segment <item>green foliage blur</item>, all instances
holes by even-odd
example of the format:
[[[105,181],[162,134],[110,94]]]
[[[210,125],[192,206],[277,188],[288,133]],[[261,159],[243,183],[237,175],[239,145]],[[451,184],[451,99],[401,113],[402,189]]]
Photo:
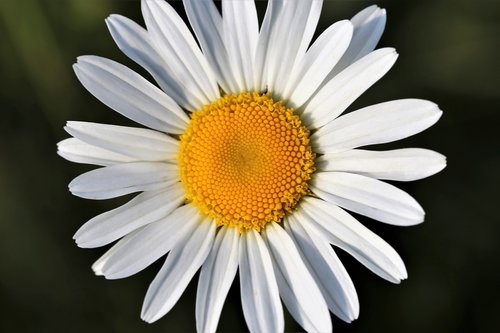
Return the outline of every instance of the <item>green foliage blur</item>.
[[[445,114],[438,124],[417,136],[383,147],[426,147],[446,154],[449,165],[443,172],[431,178],[408,184],[397,184],[417,198],[426,211],[426,223],[416,227],[398,228],[359,217],[362,222],[393,245],[405,260],[410,278],[397,286],[383,281],[345,254],[338,251],[357,288],[361,305],[360,318],[350,325],[333,318],[335,332],[499,332],[499,266],[500,220],[494,208],[498,205],[500,179],[500,68],[498,61],[500,46],[500,2],[492,0],[325,1],[318,33],[337,20],[349,18],[365,7],[375,3],[389,11],[386,30],[379,46],[394,46],[401,56],[390,73],[358,100],[349,110],[388,100],[410,97],[429,99],[439,104]],[[71,196],[67,189],[70,179],[93,167],[69,163],[56,155],[56,143],[69,136],[62,129],[68,119],[128,125],[132,123],[101,104],[80,85],[71,68],[77,56],[87,54],[101,55],[123,63],[149,78],[145,72],[119,52],[107,31],[104,20],[109,14],[119,13],[142,23],[139,0],[0,0],[0,266],[0,332],[194,332],[196,282],[190,284],[183,297],[169,314],[153,325],[142,322],[139,317],[144,293],[161,265],[161,260],[137,275],[123,280],[109,281],[94,275],[89,266],[106,250],[102,249],[84,250],[73,244],[72,235],[88,219],[123,202],[127,198],[105,201],[88,201]],[[246,331],[239,296],[239,283],[234,283],[226,302],[219,327],[220,331]],[[286,331],[301,330],[287,314]],[[257,1],[261,17],[266,5],[265,1]],[[173,0],[173,4],[182,14],[182,3]]]

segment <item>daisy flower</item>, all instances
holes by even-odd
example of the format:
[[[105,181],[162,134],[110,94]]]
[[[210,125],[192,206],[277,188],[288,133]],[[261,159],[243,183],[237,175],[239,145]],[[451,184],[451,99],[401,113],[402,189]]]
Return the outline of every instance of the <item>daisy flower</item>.
[[[58,143],[58,153],[69,161],[103,166],[74,178],[68,189],[78,197],[101,200],[141,192],[124,205],[95,217],[83,225],[74,236],[79,247],[95,248],[117,241],[92,267],[96,274],[112,280],[133,275],[167,254],[165,263],[147,290],[140,317],[153,323],[171,310],[197,271],[201,268],[196,299],[196,327],[199,332],[215,332],[226,296],[239,270],[242,308],[248,328],[253,332],[279,332],[284,330],[283,305],[305,331],[331,332],[330,311],[347,323],[359,317],[359,304],[354,285],[331,245],[344,250],[380,277],[397,284],[408,275],[398,252],[345,211],[358,213],[384,223],[401,226],[415,225],[424,221],[424,209],[408,194],[383,180],[410,181],[429,176],[445,168],[445,157],[430,150],[416,148],[376,151],[357,148],[404,139],[433,125],[442,115],[436,103],[417,99],[401,99],[369,106],[344,114],[353,101],[391,69],[398,55],[393,48],[375,49],[386,23],[385,10],[371,5],[350,19],[334,23],[312,43],[322,6],[320,0],[270,1],[260,28],[254,0],[222,1],[221,13],[211,0],[183,0],[184,7],[196,40],[175,10],[164,0],[142,0],[141,7],[147,29],[120,15],[112,15],[105,21],[119,49],[149,72],[157,85],[117,62],[96,56],[81,56],[73,68],[84,87],[104,104],[144,127],[127,127],[70,120],[65,129],[73,137]]]

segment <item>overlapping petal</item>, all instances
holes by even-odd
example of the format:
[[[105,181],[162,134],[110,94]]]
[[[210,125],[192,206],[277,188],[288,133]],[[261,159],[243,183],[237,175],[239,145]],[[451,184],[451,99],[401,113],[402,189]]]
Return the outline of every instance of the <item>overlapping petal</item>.
[[[211,250],[214,239],[216,226],[212,219],[208,217],[198,223],[188,235],[172,249],[163,266],[149,287],[145,297],[141,313],[141,318],[147,322],[151,323],[159,319],[171,310],[176,303],[199,268],[203,263]]]
[[[238,253],[240,235],[237,228],[232,228],[222,227],[218,232],[212,249],[201,269],[198,285],[196,300],[196,326],[198,332],[215,332],[226,296],[237,272],[238,264]]]
[[[311,128],[318,128],[325,125],[337,117],[343,112],[363,93],[376,82],[387,73],[394,64],[398,56],[394,49],[390,48],[384,48],[372,52],[354,63],[333,78],[320,89],[311,99],[305,107],[302,115],[303,122]]]
[[[341,248],[350,254],[374,273],[387,280],[394,283],[398,283],[402,280],[407,278],[407,274],[405,266],[400,257],[395,250],[378,236],[365,227],[350,215],[337,206],[319,199],[311,197],[306,197],[302,206],[304,212],[298,212],[294,215],[300,223],[310,228],[314,228],[330,241],[329,242]]]
[[[329,332],[332,330],[331,321],[327,305],[320,291],[311,275],[303,262],[297,249],[290,237],[278,224],[272,222],[267,224],[263,234],[265,241],[267,242],[273,263],[274,271],[277,278],[280,295],[288,310],[297,322],[308,332]]]
[[[121,114],[145,126],[160,131],[177,134],[182,133],[186,127],[189,119],[172,98],[138,74],[121,64],[105,58],[94,56],[81,56],[74,66],[74,70],[81,83],[97,98],[106,105]]]
[[[222,22],[222,18],[213,1],[183,0],[185,10],[190,23],[200,44],[204,54],[212,69],[217,77],[217,81],[224,91],[234,93],[236,93],[239,89],[233,68],[232,68],[223,32]]]
[[[291,106],[297,109],[301,107],[314,93],[343,54],[349,45],[352,34],[352,24],[346,20],[335,23],[322,33],[310,48],[302,59],[298,62],[290,76],[283,93],[282,96],[286,101],[288,99]]]
[[[257,89],[254,79],[254,61],[259,35],[259,28],[256,8],[253,0],[242,0],[238,1],[224,0],[222,2],[223,26],[223,33],[228,56],[232,70],[237,82],[239,90],[232,92],[237,93],[244,91],[252,91]]]
[[[106,19],[106,23],[115,42],[124,54],[147,70],[152,76],[161,88],[177,103],[182,107],[190,111],[194,111],[200,107],[201,103],[195,96],[191,90],[186,90],[182,83],[178,81],[163,58],[161,57],[152,41],[151,37],[145,29],[133,21],[120,15],[114,14]]]
[[[142,0],[142,11],[145,22],[153,42],[160,54],[163,58],[169,70],[178,81],[183,85],[184,89],[191,90],[202,104],[207,104],[215,100],[219,97],[219,92],[216,79],[210,66],[198,46],[194,38],[186,25],[182,19],[176,12],[171,5],[164,1],[152,0]]]
[[[93,218],[83,225],[75,234],[74,238],[78,246],[87,248],[103,246],[112,242],[143,226],[161,219],[167,216],[176,208],[181,204],[184,199],[184,193],[181,185],[177,183],[169,187],[159,191],[143,192],[124,205],[99,215]]]
[[[423,131],[437,122],[443,113],[436,104],[429,101],[416,99],[401,99],[382,103],[366,107],[342,116],[316,131],[311,137],[312,143],[317,152],[326,154],[344,151],[354,148],[375,144],[391,142],[405,138]]]
[[[58,149],[57,152],[60,156],[72,162],[102,166],[108,166],[116,164],[138,161],[137,160],[129,156],[124,155],[91,145],[85,142],[75,138],[69,138],[62,141],[57,144]]]
[[[344,69],[374,50],[380,39],[384,30],[386,22],[386,13],[385,9],[379,8],[375,4],[364,9],[351,18],[351,22],[354,28],[353,34],[350,45],[342,57],[332,71],[330,72],[326,81],[327,82]]]
[[[128,163],[113,165],[93,170],[83,174],[77,177],[70,182],[69,187],[71,193],[82,198],[93,199],[108,199],[121,196],[135,192],[160,190],[178,181],[178,177],[176,173],[177,167],[173,164],[154,162],[135,162],[133,163]]]
[[[314,193],[321,198],[328,201],[355,212],[372,218],[382,222],[402,226],[414,225],[423,222],[425,213],[422,208],[415,199],[405,192],[390,184],[368,177],[351,173],[337,172],[318,172],[312,182],[311,186]]]
[[[282,332],[284,328],[284,322],[283,311],[279,295],[279,291],[269,252],[261,236],[254,229],[250,229],[249,231],[241,235],[241,239],[239,253],[239,269],[241,296],[243,311],[247,325],[251,332],[260,332],[265,333]]]
[[[124,237],[119,241],[98,260],[93,264],[92,268],[97,275],[102,275],[109,279],[117,279],[127,277],[141,271],[176,246],[182,243],[188,235],[192,234],[203,219],[199,214],[196,207],[189,205],[185,205],[178,208],[165,218],[149,224],[131,233]]]
[[[294,67],[303,57],[311,41],[318,22],[322,6],[322,0],[312,0],[292,1],[275,0],[269,1],[268,6],[260,32],[256,50],[255,67],[256,82],[260,84],[260,90],[267,89],[272,92],[274,96],[280,97]]]
[[[356,291],[353,283],[346,270],[330,245],[325,238],[307,223],[303,223],[300,219],[303,216],[297,217],[293,214],[284,219],[284,228],[288,232],[295,243],[300,253],[303,260],[314,279],[327,303],[329,308],[333,313],[346,322],[350,322],[358,318],[359,312],[359,303]]]
[[[129,156],[138,161],[162,161],[175,162],[179,147],[179,141],[167,135],[156,131],[146,129],[85,122],[69,121],[64,129],[74,137],[94,146],[102,148],[122,155]]]

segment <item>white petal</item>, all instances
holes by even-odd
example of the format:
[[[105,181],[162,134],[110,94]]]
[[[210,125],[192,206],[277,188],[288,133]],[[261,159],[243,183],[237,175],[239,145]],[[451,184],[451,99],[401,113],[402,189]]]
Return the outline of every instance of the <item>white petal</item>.
[[[196,297],[196,324],[197,332],[203,333],[215,332],[218,323],[225,299],[236,274],[238,266],[238,250],[240,233],[237,228],[232,228],[222,227],[218,232],[212,249],[201,269]]]
[[[388,244],[378,236],[365,227],[350,215],[337,206],[319,199],[310,197],[306,197],[301,207],[303,210],[296,215],[299,219],[300,223],[307,224],[309,228],[315,228],[322,235],[327,238],[330,243],[341,248],[350,254],[374,273],[387,280],[394,283],[398,283],[403,279],[407,279],[407,273],[403,262],[395,250]]]
[[[242,304],[245,320],[250,331],[256,333],[268,333],[283,332],[284,328],[284,320],[282,307],[279,295],[279,291],[270,256],[262,238],[255,230],[251,229],[241,235],[239,255],[239,272]]]
[[[274,270],[277,278],[280,295],[289,312],[300,325],[308,332],[330,332],[332,329],[330,316],[327,305],[319,289],[302,260],[298,251],[290,237],[276,222],[268,223],[263,233],[264,238],[267,242],[273,262]]]
[[[316,229],[310,227],[311,222],[302,223],[303,215],[296,216],[295,212],[284,221],[284,226],[294,241],[309,271],[312,275],[320,289],[327,303],[330,310],[341,319],[347,322],[355,320],[359,315],[359,301],[352,281],[344,267],[332,248],[325,238],[317,233]]]
[[[223,26],[223,30],[229,57],[240,91],[252,91],[256,89],[254,82],[254,57],[259,34],[259,27],[256,8],[254,0],[242,0],[238,1],[228,0],[222,0]]]
[[[149,287],[145,297],[141,313],[141,318],[147,322],[151,323],[159,319],[171,310],[181,296],[196,272],[205,260],[211,249],[214,240],[216,225],[215,221],[208,217],[199,222],[197,227],[188,236],[183,242],[175,246],[168,256],[163,266]]]
[[[104,276],[103,269],[104,265],[107,264],[108,260],[116,253],[120,251],[122,247],[126,245],[126,243],[137,235],[141,233],[146,227],[141,227],[133,231],[121,239],[103,255],[92,265],[92,269],[96,275],[100,276]]]
[[[391,142],[416,134],[428,128],[437,122],[441,116],[442,112],[437,105],[429,101],[416,99],[401,99],[382,103],[366,107],[362,109],[344,115],[326,125],[311,136],[313,144],[317,152],[324,153],[335,153],[367,145]]]
[[[184,199],[184,193],[181,184],[175,184],[165,190],[150,192],[145,192],[138,195],[126,204],[97,216],[91,219],[80,228],[73,237],[80,248],[90,248],[102,246],[110,243],[120,238],[138,228],[165,217],[181,204]]]
[[[222,18],[213,1],[183,0],[185,10],[190,23],[201,46],[203,52],[217,77],[217,80],[225,92],[236,93],[239,89],[233,74],[229,60],[229,56],[225,44],[222,29]]]
[[[293,71],[287,84],[282,97],[285,99],[289,99],[294,108],[300,108],[313,94],[323,81],[327,75],[335,65],[347,48],[351,39],[353,29],[352,24],[346,20],[335,23],[322,33],[310,48],[302,59]]]
[[[325,200],[355,212],[372,218],[382,222],[402,226],[414,225],[423,222],[425,213],[420,205],[410,195],[390,184],[368,177],[355,174],[339,172],[318,172],[312,182],[312,188],[314,193],[321,198]]]
[[[364,92],[388,72],[395,62],[398,56],[394,49],[390,48],[384,48],[375,51],[362,58],[341,72],[320,89],[316,95],[306,105],[302,115],[304,123],[312,128],[318,128],[323,126],[340,115],[343,112]]]
[[[169,69],[186,90],[190,90],[203,104],[207,104],[219,98],[219,92],[215,77],[207,61],[203,55],[190,31],[182,19],[167,1],[149,0],[142,0],[142,12],[149,33],[151,34],[154,44],[169,67]]]
[[[289,79],[290,73],[296,71],[296,67],[301,61],[305,54],[311,42],[319,20],[323,3],[323,0],[306,0],[302,1],[291,1],[285,4],[285,8],[290,7],[290,3],[294,4],[295,8],[283,11],[281,29],[276,31],[276,36],[282,35],[278,37],[277,44],[272,45],[272,52],[270,57],[276,65],[277,70],[271,69],[268,84],[272,87],[273,93],[280,97]],[[272,76],[274,72],[276,76]]]
[[[408,148],[385,151],[349,150],[344,152],[322,155],[316,159],[316,167],[321,171],[341,171],[359,174],[375,178],[402,181],[412,181],[428,177],[442,170],[446,165],[446,160],[445,156],[431,150],[416,148]]]
[[[256,90],[261,91],[267,89],[267,73],[270,67],[267,63],[268,54],[272,45],[272,39],[273,29],[277,24],[284,2],[279,0],[268,1],[267,7],[260,31],[256,50],[254,80],[256,86]]]
[[[119,241],[99,259],[96,261],[92,267],[97,275],[103,275],[108,279],[117,279],[130,276],[144,269],[159,258],[164,255],[183,240],[188,235],[192,233],[202,220],[196,207],[189,205],[185,205],[173,211],[168,217],[155,222],[151,223],[135,232],[130,233]]]
[[[68,133],[77,138],[92,145],[106,149],[122,155],[129,156],[136,160],[149,161],[175,161],[178,154],[179,142],[171,137],[162,133],[148,129],[128,127],[86,122],[68,121],[65,129]]]
[[[199,102],[191,91],[185,89],[183,85],[174,77],[172,72],[168,70],[168,65],[159,54],[152,42],[151,38],[145,29],[133,21],[120,15],[113,14],[106,19],[106,23],[114,40],[123,53],[147,70],[153,77],[162,89],[174,100],[185,109],[192,111],[197,109],[201,106],[201,102]]]
[[[256,67],[257,79],[260,79],[260,88],[264,89],[268,88],[275,96],[280,96],[296,63],[303,57],[312,38],[318,22],[323,1],[310,0],[296,1],[278,1],[269,1],[268,6],[259,37],[256,54]]]
[[[335,67],[328,76],[327,81],[328,81],[347,67],[374,50],[381,37],[385,27],[386,19],[386,11],[375,5],[372,5],[359,12],[351,19],[354,29],[352,40],[347,50]]]
[[[75,195],[83,198],[92,199],[107,199],[125,195],[131,193],[142,191],[150,191],[159,190],[168,186],[178,181],[178,175],[177,166],[172,164],[153,162],[134,162],[109,166],[93,170],[76,177],[69,185],[69,190]]]
[[[177,134],[182,133],[186,127],[189,119],[179,106],[165,93],[138,74],[123,65],[108,59],[95,56],[81,56],[73,67],[77,76],[85,88],[103,103],[123,115],[145,126],[161,131]]]
[[[58,149],[57,153],[67,160],[77,163],[92,164],[94,165],[105,166],[136,161],[136,159],[104,149],[94,146],[75,138],[70,138],[62,141],[57,144]]]

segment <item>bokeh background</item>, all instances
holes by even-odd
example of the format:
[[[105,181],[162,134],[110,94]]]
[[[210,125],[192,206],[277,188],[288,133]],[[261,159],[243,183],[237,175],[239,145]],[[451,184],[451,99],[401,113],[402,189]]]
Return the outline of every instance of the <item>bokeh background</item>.
[[[426,210],[426,222],[416,227],[399,228],[360,218],[362,222],[391,243],[405,259],[410,278],[399,285],[393,285],[377,277],[344,253],[339,253],[357,287],[361,305],[360,319],[349,325],[333,317],[335,332],[499,332],[499,264],[500,220],[498,214],[500,166],[500,64],[500,2],[493,0],[462,0],[350,1],[325,1],[318,32],[337,20],[351,17],[358,11],[374,3],[388,10],[388,22],[380,46],[393,46],[400,52],[400,58],[389,74],[358,100],[350,109],[397,98],[415,97],[433,100],[444,110],[444,115],[437,125],[419,135],[385,147],[427,147],[448,156],[448,167],[437,176],[400,186],[419,200]],[[143,295],[162,263],[158,262],[135,276],[112,282],[95,276],[89,267],[105,249],[83,250],[74,245],[72,236],[82,223],[99,213],[113,208],[128,198],[94,202],[70,196],[66,184],[74,177],[93,167],[68,163],[56,155],[56,143],[69,136],[62,130],[66,120],[82,120],[127,125],[131,122],[102,105],[81,86],[72,72],[71,65],[80,54],[96,54],[117,60],[142,73],[141,69],[119,52],[106,29],[103,19],[112,13],[120,13],[142,23],[139,0],[0,0],[0,325],[1,332],[190,332],[196,327],[194,314],[196,283],[191,283],[180,301],[169,314],[151,326],[139,319]],[[220,331],[246,331],[239,296],[239,284],[234,284],[224,308],[219,326]],[[286,331],[301,331],[288,315]],[[261,19],[266,1],[258,1]],[[174,0],[173,4],[184,15],[181,3]]]

